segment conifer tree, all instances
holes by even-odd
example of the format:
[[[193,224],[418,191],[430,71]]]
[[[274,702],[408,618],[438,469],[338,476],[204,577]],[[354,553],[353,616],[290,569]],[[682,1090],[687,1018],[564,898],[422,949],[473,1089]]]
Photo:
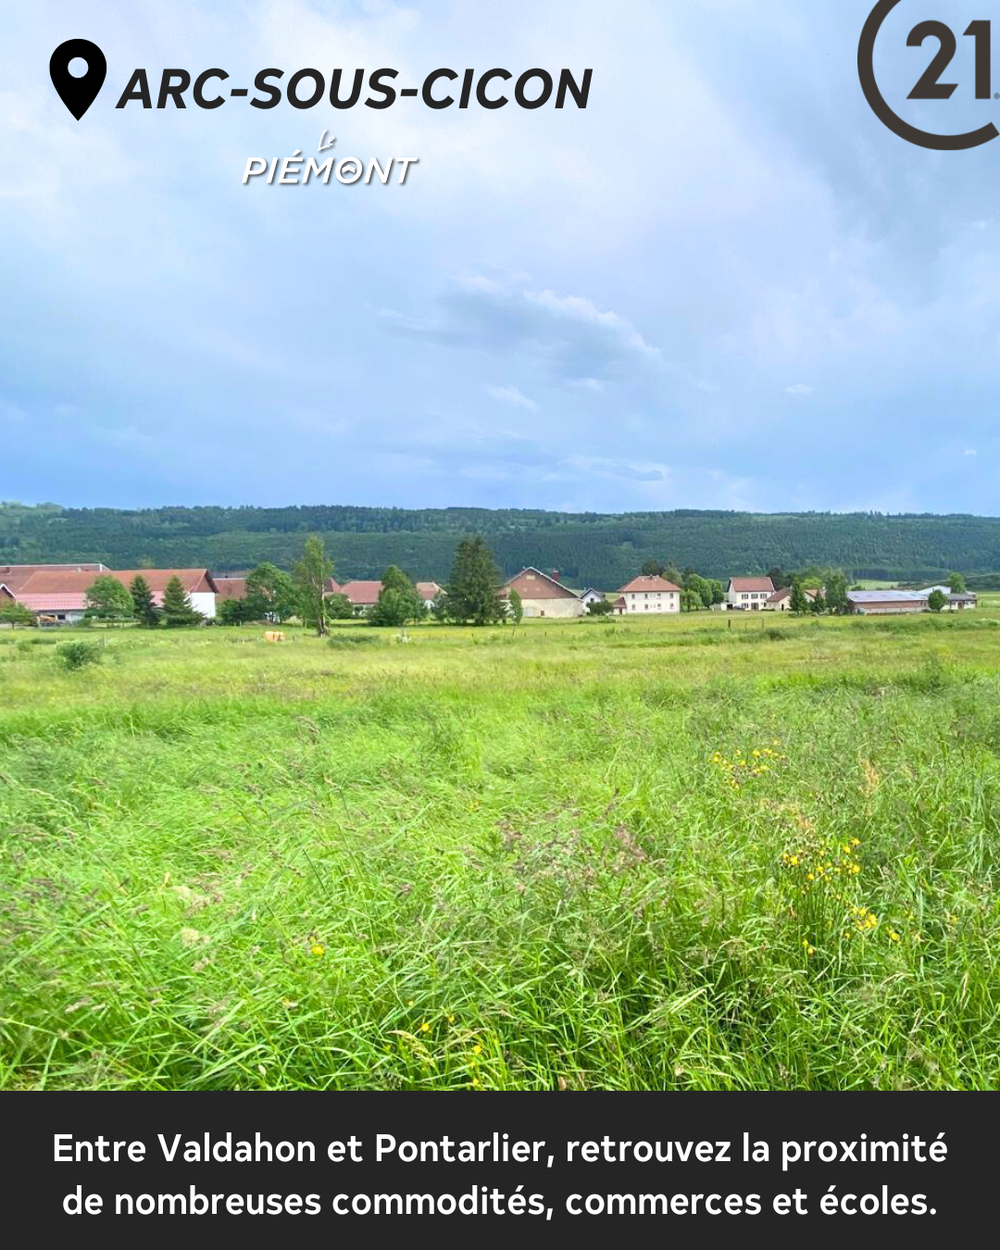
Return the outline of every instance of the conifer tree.
[[[166,626],[170,628],[194,625],[202,622],[204,617],[193,608],[190,598],[176,574],[168,582],[164,592],[162,613]]]
[[[503,619],[506,608],[498,593],[500,574],[492,554],[481,536],[462,539],[456,551],[447,592],[452,619],[477,625],[493,624]]]
[[[160,618],[160,613],[154,603],[152,592],[146,579],[141,575],[137,575],[130,583],[129,590],[133,606],[133,616],[142,627],[154,627],[158,625]]]

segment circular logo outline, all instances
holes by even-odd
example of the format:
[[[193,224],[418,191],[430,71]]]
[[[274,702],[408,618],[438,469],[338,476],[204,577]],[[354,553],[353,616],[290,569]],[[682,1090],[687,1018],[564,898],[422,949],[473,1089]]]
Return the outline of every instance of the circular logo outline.
[[[921,130],[900,118],[885,101],[877,84],[874,71],[874,46],[879,32],[885,20],[901,0],[878,0],[865,23],[858,45],[858,73],[862,89],[868,103],[878,119],[892,132],[911,143],[931,150],[950,151],[965,150],[979,146],[997,137],[1000,133],[992,122],[974,131],[956,135],[938,135]]]

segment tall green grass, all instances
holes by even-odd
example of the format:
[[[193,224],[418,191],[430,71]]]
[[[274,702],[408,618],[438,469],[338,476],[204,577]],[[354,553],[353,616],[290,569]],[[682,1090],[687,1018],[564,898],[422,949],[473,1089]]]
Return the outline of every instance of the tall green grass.
[[[0,636],[0,1084],[7,1088],[556,1088],[813,1089],[994,1088],[1000,1078],[1000,868],[1000,648],[993,615],[944,620],[727,622],[712,615],[654,622],[534,623],[514,629],[411,628],[407,646],[391,631],[338,629],[333,646],[294,631],[278,646],[249,631],[124,632],[107,642],[101,664],[66,672],[52,648],[20,634]]]

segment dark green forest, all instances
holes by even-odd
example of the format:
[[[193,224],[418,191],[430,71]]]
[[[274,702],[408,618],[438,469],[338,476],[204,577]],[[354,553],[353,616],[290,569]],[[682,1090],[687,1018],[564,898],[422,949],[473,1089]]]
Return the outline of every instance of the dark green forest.
[[[814,565],[842,567],[851,577],[917,581],[957,570],[983,583],[1000,569],[1000,518],[864,513],[762,514],[688,510],[615,515],[464,508],[407,510],[394,508],[337,506],[253,507],[170,507],[136,510],[62,508],[54,504],[32,506],[0,502],[0,563],[101,561],[113,568],[206,566],[218,574],[247,570],[265,559],[288,569],[299,555],[306,534],[322,535],[340,578],[377,578],[389,563],[396,563],[416,578],[446,580],[458,539],[467,534],[482,534],[508,576],[526,565],[558,571],[567,584],[613,590],[631,578],[647,558],[694,569],[711,578],[764,572],[775,565],[792,570]]]

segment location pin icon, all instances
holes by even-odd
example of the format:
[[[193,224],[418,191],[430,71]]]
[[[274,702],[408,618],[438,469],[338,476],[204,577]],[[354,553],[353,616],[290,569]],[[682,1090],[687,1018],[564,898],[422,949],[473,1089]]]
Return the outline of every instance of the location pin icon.
[[[85,39],[71,39],[58,46],[51,56],[49,66],[51,81],[63,103],[76,119],[80,120],[96,98],[104,82],[107,71],[107,62],[102,50],[94,43]],[[87,72],[78,78],[69,73],[69,63],[78,57],[87,62]]]

